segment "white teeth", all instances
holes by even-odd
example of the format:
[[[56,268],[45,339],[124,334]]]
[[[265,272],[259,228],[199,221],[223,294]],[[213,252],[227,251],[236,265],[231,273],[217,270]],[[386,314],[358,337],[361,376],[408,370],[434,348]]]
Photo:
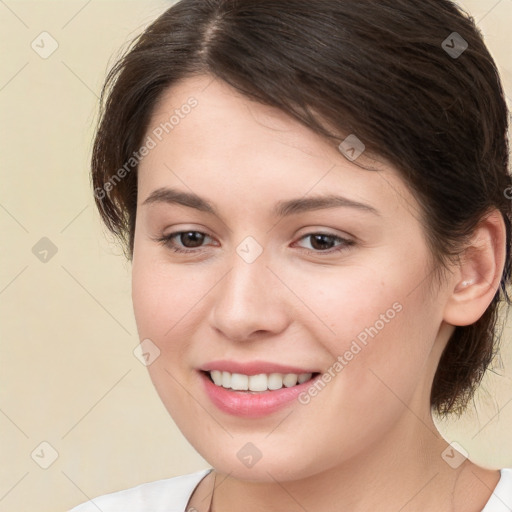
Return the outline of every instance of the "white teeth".
[[[251,375],[252,376],[224,371],[213,370],[209,372],[215,385],[238,391],[242,391],[263,392],[269,390],[277,390],[286,387],[292,387],[298,384],[302,384],[312,378],[312,373],[296,374],[283,374],[279,373]]]
[[[268,381],[267,375],[263,374],[259,374],[257,375],[253,375],[248,377],[249,383],[249,390],[257,392],[265,391],[268,389],[267,385]],[[236,376],[238,374],[232,374],[232,378]]]
[[[294,374],[286,374],[283,379],[283,382],[284,386],[289,387],[295,386],[297,383],[298,375]]]
[[[277,390],[282,388],[283,386],[283,378],[282,374],[277,373],[273,373],[268,376],[268,378],[267,385],[269,390]]]
[[[217,370],[214,370],[210,372],[212,379],[217,386],[222,386],[222,382],[223,380],[222,376],[222,372],[221,372]]]
[[[300,374],[298,377],[298,383],[301,384],[304,382],[305,382],[311,378],[312,374],[311,374],[307,373],[309,374]]]
[[[235,390],[239,390],[246,391],[250,388],[250,379],[247,375],[237,374],[232,374],[231,377],[231,389]]]

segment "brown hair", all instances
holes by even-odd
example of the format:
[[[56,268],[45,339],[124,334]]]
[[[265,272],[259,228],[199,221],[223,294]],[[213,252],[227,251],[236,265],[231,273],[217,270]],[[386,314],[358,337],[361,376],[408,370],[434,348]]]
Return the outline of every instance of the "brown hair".
[[[288,113],[315,132],[339,143],[343,135],[356,134],[371,152],[388,160],[396,167],[421,206],[421,216],[434,260],[442,267],[459,253],[481,218],[495,208],[502,213],[506,226],[507,258],[499,288],[490,306],[476,324],[456,328],[441,358],[432,386],[431,405],[438,413],[462,412],[495,354],[498,340],[497,323],[499,302],[510,302],[505,289],[510,276],[511,203],[506,196],[512,184],[508,172],[507,109],[496,67],[473,20],[448,0],[230,0],[183,0],[176,3],[147,28],[110,72],[103,90],[101,117],[93,148],[92,178],[97,206],[107,227],[124,242],[128,257],[132,256],[137,196],[137,151],[143,142],[155,104],[165,90],[178,81],[194,75],[209,74],[224,81],[250,98]]]

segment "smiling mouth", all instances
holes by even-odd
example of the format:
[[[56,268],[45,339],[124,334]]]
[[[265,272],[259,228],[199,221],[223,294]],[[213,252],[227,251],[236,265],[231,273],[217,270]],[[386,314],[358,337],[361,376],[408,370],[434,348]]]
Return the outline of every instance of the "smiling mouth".
[[[281,373],[260,374],[254,375],[247,375],[239,373],[231,373],[226,371],[213,370],[209,371],[201,371],[212,383],[219,387],[234,391],[245,393],[262,393],[270,391],[276,391],[285,388],[295,387],[311,380],[318,376],[319,372],[298,374],[289,373],[285,374]]]

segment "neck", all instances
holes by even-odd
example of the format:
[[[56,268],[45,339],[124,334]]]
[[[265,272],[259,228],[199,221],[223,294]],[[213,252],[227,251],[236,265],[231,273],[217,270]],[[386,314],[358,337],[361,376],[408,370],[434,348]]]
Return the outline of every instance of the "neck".
[[[487,501],[499,478],[498,472],[485,470],[467,461],[454,470],[440,457],[447,445],[438,432],[429,413],[422,419],[407,409],[398,425],[374,446],[370,446],[351,460],[307,478],[278,482],[262,483],[239,480],[226,474],[217,473],[212,512],[239,512],[242,503],[244,512],[255,512],[263,510],[270,512],[314,510],[318,512],[346,511],[357,512],[376,510],[383,512],[410,511],[437,512],[465,510],[481,510]]]

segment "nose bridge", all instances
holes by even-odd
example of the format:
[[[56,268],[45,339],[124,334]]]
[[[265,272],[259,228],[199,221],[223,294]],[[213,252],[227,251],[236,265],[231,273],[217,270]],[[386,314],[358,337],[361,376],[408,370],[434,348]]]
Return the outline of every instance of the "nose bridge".
[[[240,251],[240,245],[231,261],[231,267],[228,273],[218,286],[212,306],[212,313],[211,318],[212,326],[221,331],[229,338],[240,340],[250,338],[252,334],[259,331],[263,332],[276,333],[285,328],[288,322],[284,295],[280,292],[277,280],[267,266],[268,260],[261,254],[254,258],[254,252],[250,245],[241,244],[241,248],[247,251]]]

